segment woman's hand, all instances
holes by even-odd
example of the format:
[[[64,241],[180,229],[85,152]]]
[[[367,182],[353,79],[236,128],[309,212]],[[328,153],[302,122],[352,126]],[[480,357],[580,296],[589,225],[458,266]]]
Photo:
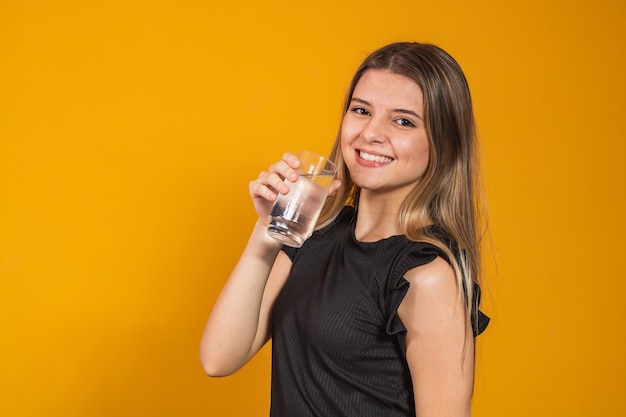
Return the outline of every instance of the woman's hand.
[[[285,184],[285,180],[296,182],[298,178],[298,170],[301,164],[296,155],[289,153],[285,153],[282,160],[271,165],[267,171],[261,172],[256,180],[250,182],[249,187],[249,191],[252,198],[255,209],[260,219],[267,223],[274,201],[278,198],[278,194],[286,194],[290,191],[289,187]],[[329,195],[333,195],[342,183],[338,180],[334,180],[329,190]]]
[[[261,172],[256,180],[250,182],[249,187],[249,191],[252,198],[255,209],[260,219],[267,221],[274,201],[278,198],[278,194],[287,194],[290,189],[285,183],[285,179],[293,182],[297,181],[298,177],[297,169],[300,168],[300,162],[295,154],[289,153],[285,153],[282,160],[271,165],[267,171]]]

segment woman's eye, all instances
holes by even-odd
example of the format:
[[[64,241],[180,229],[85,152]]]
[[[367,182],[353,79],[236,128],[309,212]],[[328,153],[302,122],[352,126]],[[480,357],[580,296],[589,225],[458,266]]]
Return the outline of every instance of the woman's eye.
[[[360,107],[353,107],[351,111],[357,114],[362,115],[368,115],[370,114],[369,111],[364,108]]]
[[[415,125],[411,120],[404,118],[400,118],[396,120],[396,123],[404,127],[415,127]]]

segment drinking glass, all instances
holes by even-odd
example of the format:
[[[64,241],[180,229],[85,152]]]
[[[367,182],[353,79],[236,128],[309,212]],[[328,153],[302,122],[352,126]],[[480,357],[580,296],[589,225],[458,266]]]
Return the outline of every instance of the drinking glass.
[[[270,236],[287,246],[296,247],[301,247],[305,240],[311,236],[333,180],[336,170],[335,164],[321,155],[308,151],[300,151],[298,155],[301,165],[298,171],[299,175],[295,182],[285,181],[290,190],[287,194],[279,194],[271,210],[269,226],[267,231]]]

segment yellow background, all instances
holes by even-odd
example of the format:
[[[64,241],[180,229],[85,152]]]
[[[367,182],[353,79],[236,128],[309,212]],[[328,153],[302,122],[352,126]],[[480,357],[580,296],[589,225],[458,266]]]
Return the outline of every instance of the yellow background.
[[[5,0],[0,3],[0,416],[266,416],[269,403],[269,352],[267,348],[237,375],[216,380],[203,375],[197,356],[198,340],[205,320],[221,286],[239,254],[255,216],[247,195],[247,183],[285,151],[307,149],[327,153],[335,136],[343,94],[354,69],[369,51],[394,40],[416,40],[437,43],[458,59],[470,81],[482,141],[484,170],[495,256],[488,258],[489,285],[483,309],[494,318],[488,332],[479,338],[474,412],[483,417],[622,416],[626,413],[624,222],[626,99],[626,4],[621,0],[499,1],[251,1],[65,1]]]

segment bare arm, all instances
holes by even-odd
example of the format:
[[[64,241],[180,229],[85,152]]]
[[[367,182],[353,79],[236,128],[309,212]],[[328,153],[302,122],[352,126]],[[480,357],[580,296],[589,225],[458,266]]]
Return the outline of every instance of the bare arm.
[[[231,374],[238,370],[261,349],[271,336],[271,313],[274,303],[291,270],[291,260],[280,250],[282,245],[268,236],[266,230],[270,211],[278,193],[286,194],[290,191],[284,182],[286,178],[295,182],[299,176],[296,171],[300,163],[294,154],[284,154],[283,160],[272,165],[267,172],[262,172],[257,180],[250,182],[250,194],[259,217],[255,225],[245,249],[219,295],[207,322],[202,336],[200,348],[200,358],[205,372],[212,376],[222,376]],[[330,190],[334,192],[340,183],[336,180]]]
[[[213,308],[204,330],[201,342],[200,355],[202,364],[206,373],[212,376],[222,376],[231,374],[241,368],[270,338],[270,318],[272,306],[290,271],[291,262],[285,254],[279,251],[281,246],[266,235],[264,223],[258,222],[242,255],[223,288]]]
[[[281,245],[268,236],[265,231],[271,207],[279,193],[288,193],[289,189],[284,182],[286,177],[294,182],[297,178],[298,158],[291,154],[285,154],[283,160],[272,165],[267,172],[261,172],[258,178],[250,183],[249,189],[258,218],[247,244],[237,264],[231,273],[220,294],[207,321],[201,340],[200,357],[205,372],[212,376],[221,376],[230,374],[241,368],[263,345],[270,337],[270,316],[273,303],[289,273],[291,262],[285,254],[279,255]]]
[[[471,399],[473,388],[474,356],[474,341],[471,331],[466,332],[466,318],[464,300],[459,295],[454,273],[452,268],[443,258],[437,258],[433,262],[410,270],[405,277],[410,283],[408,293],[397,311],[407,329],[406,346],[407,361],[410,367],[415,396],[416,414],[421,417],[469,417],[471,413]]]

